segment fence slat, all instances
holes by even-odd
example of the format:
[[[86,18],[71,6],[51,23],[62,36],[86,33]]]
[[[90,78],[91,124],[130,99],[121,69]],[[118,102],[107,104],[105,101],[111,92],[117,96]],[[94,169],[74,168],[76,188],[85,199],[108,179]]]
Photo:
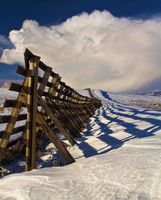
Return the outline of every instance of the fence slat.
[[[12,134],[13,135],[19,133],[19,132],[23,132],[23,131],[25,128],[24,124],[23,126],[20,126],[13,129]],[[4,131],[0,131],[0,137],[6,132]]]
[[[23,104],[22,97],[24,97],[23,94],[23,88],[22,88],[17,98],[16,104],[12,111],[11,116],[11,118],[9,120],[5,130],[5,133],[4,133],[0,142],[0,159],[3,158],[4,153],[8,143],[10,136],[12,133],[17,119],[21,110],[21,108]],[[24,82],[23,80],[23,85],[25,88],[28,84],[28,77],[25,77]]]
[[[62,123],[60,122],[59,121],[51,110],[49,106],[48,106],[46,102],[39,97],[38,96],[38,101],[42,107],[45,112],[49,114],[48,115],[52,120],[56,126],[60,129],[61,132],[62,130],[62,134],[63,132],[66,138],[67,138],[71,145],[77,144],[76,143],[76,142],[65,129]]]
[[[60,140],[50,128],[43,118],[41,114],[39,113],[37,117],[37,121],[43,129],[46,134],[48,137],[53,143],[59,152],[62,153],[62,154],[67,162],[70,163],[76,162],[75,161],[71,155],[68,151],[64,146]]]
[[[10,120],[13,121],[11,120],[15,120],[13,119],[15,118],[10,115],[2,115],[4,116],[0,116],[0,125],[2,123],[6,123]],[[26,120],[27,116],[27,114],[21,114],[17,117],[17,121]]]

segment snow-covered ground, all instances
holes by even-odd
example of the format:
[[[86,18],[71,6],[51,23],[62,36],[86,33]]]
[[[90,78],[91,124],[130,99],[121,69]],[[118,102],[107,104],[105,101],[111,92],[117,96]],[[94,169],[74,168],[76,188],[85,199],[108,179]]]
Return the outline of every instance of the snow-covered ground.
[[[161,110],[161,96],[157,96],[147,95],[148,94],[144,95],[123,93],[118,94],[120,93],[109,93],[110,97],[111,98],[116,101],[127,105],[131,105],[138,106],[152,110]]]
[[[161,199],[161,111],[153,111],[122,104],[123,103],[117,101],[116,94],[114,101],[112,95],[105,92],[97,91],[92,91],[96,97],[101,99],[103,104],[101,108],[97,110],[94,117],[92,117],[88,126],[82,133],[83,137],[78,140],[78,145],[70,148],[69,150],[76,160],[73,164],[61,167],[54,167],[38,169],[28,172],[6,176],[0,180],[0,200],[39,200],[60,200],[64,199],[73,200],[107,200],[112,199],[123,200],[128,199],[133,200],[137,199],[144,200],[157,200]]]
[[[4,102],[4,100],[8,98],[9,99],[15,99],[17,97],[17,93],[15,92],[9,91],[8,89],[4,88],[0,88],[0,104],[1,106]]]

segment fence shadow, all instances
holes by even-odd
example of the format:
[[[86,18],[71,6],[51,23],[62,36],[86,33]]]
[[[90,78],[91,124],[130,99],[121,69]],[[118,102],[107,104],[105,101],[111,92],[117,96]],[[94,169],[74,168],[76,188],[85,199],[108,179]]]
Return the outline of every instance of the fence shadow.
[[[161,130],[161,120],[157,116],[161,116],[161,112],[153,112],[143,109],[135,108],[123,105],[112,100],[110,96],[106,92],[102,92],[102,96],[108,100],[104,102],[102,107],[96,112],[94,117],[85,130],[83,139],[78,146],[83,153],[85,157],[91,157],[91,156],[103,154],[110,151],[115,150],[121,147],[126,142],[136,138],[140,139],[141,138],[151,137],[155,135],[157,131]],[[122,140],[115,137],[115,132],[118,132],[112,130],[112,123],[116,127],[121,127],[120,131],[126,132],[129,136],[125,136]],[[88,136],[95,136],[97,144],[94,146],[91,145],[89,139],[88,141]],[[139,128],[139,123],[145,124],[145,127]],[[96,147],[99,142],[100,143],[105,144],[99,147]],[[133,122],[129,122],[129,120],[132,121]],[[148,125],[147,127],[146,122]]]

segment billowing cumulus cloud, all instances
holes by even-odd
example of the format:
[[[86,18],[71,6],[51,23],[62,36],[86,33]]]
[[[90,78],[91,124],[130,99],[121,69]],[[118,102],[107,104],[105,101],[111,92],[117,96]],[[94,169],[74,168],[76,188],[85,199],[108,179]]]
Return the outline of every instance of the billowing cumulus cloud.
[[[161,78],[161,19],[141,20],[137,20],[125,18],[116,18],[106,11],[103,12],[95,11],[91,14],[83,13],[78,16],[74,16],[63,23],[59,25],[47,27],[45,26],[40,26],[36,21],[28,20],[24,21],[21,29],[11,31],[9,37],[14,46],[12,49],[5,49],[1,57],[1,62],[8,63],[14,63],[16,62],[23,63],[23,53],[26,47],[28,48],[34,53],[41,56],[43,61],[50,66],[53,66],[55,71],[61,74],[67,83],[76,88],[84,88],[88,87],[95,88],[99,88],[113,91],[132,90],[141,88],[152,82]]]

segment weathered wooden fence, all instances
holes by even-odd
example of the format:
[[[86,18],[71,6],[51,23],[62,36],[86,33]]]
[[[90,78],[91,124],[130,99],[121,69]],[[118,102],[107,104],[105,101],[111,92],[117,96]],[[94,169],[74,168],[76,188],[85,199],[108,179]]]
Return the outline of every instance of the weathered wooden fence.
[[[59,129],[64,135],[71,145],[76,144],[75,137],[81,137],[81,132],[86,126],[90,117],[94,114],[95,110],[101,106],[101,102],[97,99],[93,98],[89,98],[81,95],[73,89],[61,81],[61,77],[57,73],[53,72],[52,68],[43,63],[38,56],[34,55],[27,49],[24,54],[26,68],[19,66],[17,69],[17,73],[25,77],[22,84],[12,83],[9,90],[19,93],[16,100],[10,99],[5,100],[4,108],[11,108],[11,114],[0,116],[0,124],[7,124],[4,130],[0,130],[0,161],[3,161],[7,149],[17,145],[20,149],[22,142],[25,143],[26,151],[26,170],[28,171],[36,168],[36,140],[38,134],[45,134],[53,143],[57,149],[64,157],[67,163],[71,163],[75,161],[54,130]],[[24,125],[20,122],[23,121]]]

